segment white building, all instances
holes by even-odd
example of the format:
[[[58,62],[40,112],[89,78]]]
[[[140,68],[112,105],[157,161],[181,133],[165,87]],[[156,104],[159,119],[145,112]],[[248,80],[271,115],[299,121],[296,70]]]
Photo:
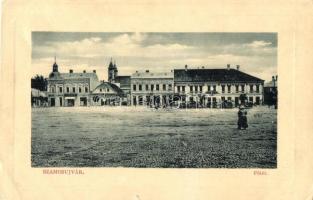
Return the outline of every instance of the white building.
[[[173,77],[174,79],[173,72],[159,73],[150,72],[148,69],[144,72],[138,72],[138,71],[131,76],[131,105],[141,105],[158,106],[162,106],[171,105],[173,98],[173,86],[174,84]]]

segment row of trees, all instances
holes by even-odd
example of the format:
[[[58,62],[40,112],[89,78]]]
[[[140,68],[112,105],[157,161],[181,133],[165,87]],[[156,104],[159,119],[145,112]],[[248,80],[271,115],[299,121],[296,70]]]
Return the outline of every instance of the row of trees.
[[[31,79],[31,88],[37,89],[41,91],[47,91],[47,79],[45,78],[41,75],[37,75]]]

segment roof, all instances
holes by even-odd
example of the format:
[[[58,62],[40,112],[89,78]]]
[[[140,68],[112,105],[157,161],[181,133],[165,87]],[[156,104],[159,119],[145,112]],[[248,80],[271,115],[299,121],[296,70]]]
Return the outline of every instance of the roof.
[[[277,87],[277,81],[269,81],[268,83],[267,81],[264,85],[264,87]]]
[[[46,93],[37,89],[31,88],[31,95],[34,97],[46,97],[47,96]]]
[[[130,85],[131,84],[130,81],[130,76],[117,76],[116,78],[115,76],[115,81],[116,83],[120,83],[120,85]]]
[[[94,91],[101,88],[109,88],[114,91],[118,93],[116,94],[122,94],[123,92],[117,85],[107,82],[102,82],[101,84],[96,87],[93,91]]]
[[[95,73],[61,73],[60,76],[65,79],[83,78],[93,78],[97,79],[97,74]]]
[[[263,82],[263,80],[235,69],[186,69],[175,69],[174,72],[174,81],[177,82]]]
[[[139,72],[137,71],[136,73],[132,74],[131,78],[174,78],[174,76],[173,72],[148,72],[150,71],[143,72]]]

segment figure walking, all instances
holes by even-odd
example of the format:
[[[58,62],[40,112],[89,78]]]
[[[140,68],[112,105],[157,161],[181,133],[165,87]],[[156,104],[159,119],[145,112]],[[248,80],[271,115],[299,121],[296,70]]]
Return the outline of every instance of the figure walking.
[[[239,105],[238,118],[238,128],[239,130],[248,128],[247,117],[247,112],[244,106],[242,104],[240,107]]]

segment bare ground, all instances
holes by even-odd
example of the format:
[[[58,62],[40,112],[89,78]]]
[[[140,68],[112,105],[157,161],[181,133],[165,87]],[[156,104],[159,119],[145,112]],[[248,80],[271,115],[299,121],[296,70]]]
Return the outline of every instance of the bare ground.
[[[83,108],[33,108],[32,113],[32,153],[31,158],[33,167],[151,167],[174,168],[276,168],[277,164],[277,111],[266,107],[256,107],[248,110],[248,118],[249,128],[245,130],[237,130],[237,109],[225,110],[198,109],[180,110],[169,109],[165,110],[153,110],[145,108],[117,107],[103,107]]]

